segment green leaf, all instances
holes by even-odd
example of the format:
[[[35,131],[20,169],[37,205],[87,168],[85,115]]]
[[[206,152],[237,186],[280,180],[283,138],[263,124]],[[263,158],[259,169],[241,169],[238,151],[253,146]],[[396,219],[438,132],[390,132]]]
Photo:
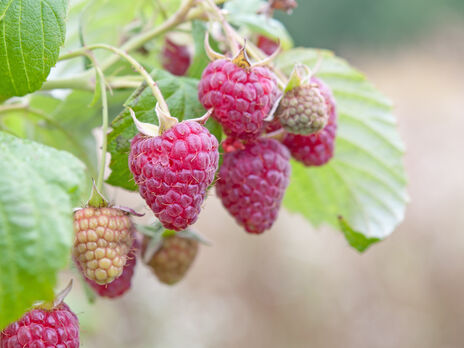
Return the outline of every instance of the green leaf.
[[[83,185],[84,167],[80,161],[68,153],[0,132],[0,274],[0,329],[17,319],[36,301],[52,301],[57,271],[65,267],[68,263],[73,234],[72,211],[79,203],[80,189]]]
[[[157,124],[157,119],[154,108],[156,104],[156,100],[152,94],[151,89],[144,86],[135,91],[125,104],[126,108],[121,113],[112,123],[113,130],[108,137],[108,149],[111,154],[110,168],[112,171],[107,181],[108,184],[121,187],[130,190],[138,190],[134,182],[128,167],[128,155],[130,151],[130,141],[137,134],[137,130],[134,124],[127,107],[129,107],[133,109],[139,121],[148,123]],[[155,70],[152,74],[168,104],[171,114],[180,121],[194,118],[201,117],[206,111],[198,100],[197,92],[198,80],[184,77],[176,77],[163,70]],[[206,127],[220,140],[222,135],[221,128],[212,118],[207,122]]]
[[[339,220],[341,229],[350,245],[354,248],[360,252],[364,252],[369,246],[381,240],[378,238],[368,238],[361,233],[354,231],[344,219],[340,215]]]
[[[5,128],[18,137],[27,138],[52,147],[70,152],[83,161],[88,168],[90,175],[97,177],[97,155],[96,142],[91,130],[101,125],[101,102],[98,101],[92,105],[92,93],[84,91],[73,91],[63,101],[49,95],[33,94],[29,100],[30,109],[12,111],[0,115],[0,129]],[[130,92],[124,91],[115,91],[109,98],[109,113],[113,117],[119,113],[122,104],[127,98]]]
[[[0,3],[0,99],[5,99],[14,96],[21,96],[39,89],[48,76],[51,68],[57,61],[61,45],[63,45],[65,38],[65,19],[67,7],[67,0],[5,0]]]
[[[324,80],[332,89],[336,99],[339,118],[334,158],[325,166],[308,168],[296,162],[292,164],[292,178],[284,202],[287,209],[303,214],[315,227],[325,222],[337,228],[341,227],[337,218],[342,215],[344,223],[342,229],[351,245],[363,250],[376,239],[382,239],[388,236],[403,219],[408,198],[406,191],[406,181],[403,163],[404,147],[397,130],[395,117],[393,116],[391,103],[370,84],[363,75],[351,67],[343,60],[333,56],[332,52],[308,49],[293,49],[280,55],[275,63],[288,74],[292,70],[295,63],[302,63],[314,68],[319,58],[323,59],[317,76]],[[361,236],[366,238],[361,242]]]
[[[283,49],[290,49],[293,45],[293,41],[285,27],[281,22],[273,18],[270,18],[263,14],[256,14],[260,9],[264,8],[265,2],[258,0],[245,1],[239,0],[231,0],[224,5],[224,9],[227,10],[229,22],[240,27],[244,27],[255,33],[261,34],[275,40],[279,40],[280,44]]]
[[[187,75],[194,78],[200,79],[203,71],[210,62],[205,50],[204,43],[206,31],[207,29],[205,24],[199,20],[195,20],[192,24],[192,34],[195,45],[195,51],[192,62],[188,70]],[[210,37],[210,45],[215,51],[219,52],[219,48],[216,41]]]

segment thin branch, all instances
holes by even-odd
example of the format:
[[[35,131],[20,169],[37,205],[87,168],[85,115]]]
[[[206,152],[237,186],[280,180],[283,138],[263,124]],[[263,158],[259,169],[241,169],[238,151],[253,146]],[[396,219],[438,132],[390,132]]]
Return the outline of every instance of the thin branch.
[[[91,60],[99,78],[99,82],[101,94],[102,104],[102,143],[100,163],[97,181],[96,185],[96,189],[101,192],[103,187],[104,174],[106,167],[106,157],[107,149],[108,118],[109,120],[108,111],[108,103],[106,87],[106,82],[105,77],[95,58],[92,54],[88,54],[89,59]]]
[[[227,21],[223,13],[213,0],[206,0],[206,1],[214,14],[215,14],[222,26],[231,50],[232,56],[234,56],[238,53],[239,49],[239,46],[236,39],[234,35],[234,30]]]

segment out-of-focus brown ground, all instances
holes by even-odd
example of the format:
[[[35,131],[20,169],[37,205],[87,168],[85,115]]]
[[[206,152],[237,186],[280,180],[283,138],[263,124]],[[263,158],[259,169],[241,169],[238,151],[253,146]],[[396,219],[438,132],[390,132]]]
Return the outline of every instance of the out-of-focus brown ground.
[[[183,282],[173,287],[161,286],[145,267],[138,265],[132,291],[119,301],[99,300],[96,305],[88,305],[81,291],[74,291],[69,300],[81,320],[82,347],[143,348],[154,347],[171,348],[190,347],[319,347],[374,348],[389,347],[456,348],[464,346],[464,193],[464,110],[464,30],[458,29],[425,42],[411,43],[411,49],[367,55],[351,55],[356,65],[369,76],[376,86],[395,101],[400,131],[407,145],[406,165],[408,173],[411,202],[407,210],[406,219],[391,237],[361,255],[349,247],[341,234],[329,228],[314,230],[303,218],[283,212],[272,230],[259,237],[247,235],[236,225],[212,194],[196,227],[215,244],[211,247],[203,247],[191,271]],[[121,191],[112,193],[117,202],[139,208],[144,206],[138,197]],[[451,41],[450,35],[457,35],[453,44],[442,44]]]

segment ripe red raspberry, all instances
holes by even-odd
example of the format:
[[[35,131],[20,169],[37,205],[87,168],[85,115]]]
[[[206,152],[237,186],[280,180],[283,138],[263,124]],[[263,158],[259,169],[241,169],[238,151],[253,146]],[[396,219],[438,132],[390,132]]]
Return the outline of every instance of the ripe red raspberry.
[[[279,43],[265,36],[261,35],[258,36],[257,44],[258,48],[260,48],[264,53],[268,55],[272,55],[279,47]]]
[[[275,116],[286,130],[291,133],[296,134],[308,135],[319,131],[325,127],[328,121],[329,116],[326,101],[317,84],[312,83],[296,87],[285,93],[276,112]]]
[[[251,67],[246,69],[238,66],[228,59],[220,59],[210,63],[204,71],[199,86],[199,99],[206,109],[214,108],[213,117],[221,123],[227,135],[238,139],[251,140],[257,137],[262,130],[264,119],[272,108],[280,93],[273,75],[266,67]]]
[[[181,76],[185,75],[189,67],[191,62],[191,58],[187,46],[179,45],[175,43],[168,38],[166,38],[162,53],[162,64],[164,69],[168,71],[174,75]]]
[[[206,190],[213,180],[217,169],[219,156],[217,139],[204,127],[193,121],[184,121],[165,131],[161,136],[151,137],[138,134],[132,140],[129,158],[129,167],[139,187],[140,193],[165,228],[178,231],[183,230],[196,221],[206,194]]]
[[[107,207],[101,208],[88,207],[76,211],[74,215],[74,221],[75,239],[73,249],[73,257],[85,277],[100,284],[108,284],[121,275],[127,260],[127,256],[133,243],[134,232],[132,223],[128,214],[120,209]]]
[[[84,277],[85,281],[97,292],[99,296],[103,297],[114,298],[119,297],[126,293],[131,287],[131,282],[136,264],[137,260],[137,252],[139,248],[139,242],[136,237],[130,251],[127,256],[127,261],[123,269],[122,275],[110,283],[102,285],[95,282]]]
[[[79,348],[79,323],[77,317],[64,302],[55,307],[51,310],[41,309],[34,309],[25,314],[20,320],[11,324],[4,330],[0,333],[0,348],[21,348],[25,347],[36,348]]]
[[[195,240],[174,235],[163,239],[162,244],[158,250],[153,255],[147,263],[158,278],[160,282],[170,285],[174,284],[181,280],[185,275],[196,257],[198,250],[198,241]],[[144,238],[144,246],[148,245],[150,239]],[[147,252],[144,247],[143,253]]]
[[[334,151],[334,145],[337,127],[337,117],[335,100],[329,87],[319,79],[313,77],[311,81],[319,86],[321,93],[325,99],[329,116],[328,124],[320,131],[314,134],[306,135],[287,134],[284,139],[283,143],[290,151],[293,157],[307,166],[320,166],[325,164],[333,157]]]
[[[222,147],[225,153],[230,152],[238,150],[243,150],[245,147],[244,143],[242,141],[229,137],[222,142]]]
[[[281,202],[289,182],[290,170],[289,159],[290,155],[287,149],[276,140],[263,138],[252,144],[247,144],[246,149],[224,154],[223,163],[219,172],[219,179],[216,185],[216,191],[224,206],[235,219],[241,225],[250,233],[259,234],[270,228],[277,217]]]

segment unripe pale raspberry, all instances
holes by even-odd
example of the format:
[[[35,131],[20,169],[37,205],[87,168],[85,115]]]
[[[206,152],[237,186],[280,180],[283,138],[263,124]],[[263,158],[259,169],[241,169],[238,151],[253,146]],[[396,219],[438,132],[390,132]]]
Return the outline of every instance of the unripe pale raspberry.
[[[129,160],[129,167],[139,188],[140,193],[165,228],[178,231],[183,230],[196,221],[200,212],[208,186],[213,182],[218,163],[219,156],[217,139],[204,127],[193,121],[184,121],[165,131],[161,136],[151,137],[138,134],[132,139]]]
[[[147,263],[159,280],[161,282],[170,285],[172,285],[183,279],[197,255],[198,249],[198,241],[189,238],[185,238],[174,235],[169,237],[164,238],[160,247],[153,255]],[[148,239],[144,239],[145,247],[148,243]],[[144,247],[143,254],[146,251]]]
[[[225,154],[223,162],[219,172],[219,179],[216,185],[216,191],[224,206],[235,219],[242,226],[250,233],[259,234],[270,228],[276,219],[286,189],[288,185],[291,168],[289,162],[290,155],[287,149],[276,140],[263,138],[252,144],[248,144],[244,150],[239,150]]]
[[[337,116],[335,100],[329,87],[320,80],[313,77],[310,82],[318,84],[321,92],[326,102],[328,112],[329,116],[328,123],[324,128],[315,134],[305,135],[287,134],[284,139],[283,143],[290,151],[293,157],[307,166],[320,166],[325,164],[330,161],[334,154],[334,148],[337,126]]]
[[[137,238],[134,238],[134,242],[132,246],[130,251],[127,256],[127,261],[123,269],[121,276],[117,278],[113,281],[111,283],[102,285],[95,282],[84,277],[84,279],[101,297],[116,298],[121,296],[125,294],[131,287],[131,282],[136,264],[137,260],[137,252],[139,248],[140,243]]]
[[[107,207],[101,208],[88,207],[76,211],[74,215],[74,221],[75,239],[73,249],[73,257],[82,271],[85,277],[99,284],[108,284],[121,275],[127,260],[127,256],[133,243],[133,228],[132,223],[128,214],[120,209]]]
[[[34,309],[25,314],[20,320],[11,324],[0,333],[0,348],[21,348],[25,347],[36,348],[79,348],[79,323],[77,317],[64,302],[51,310],[39,309]]]
[[[326,126],[329,117],[326,102],[317,84],[313,83],[296,87],[285,93],[280,103],[275,115],[279,120],[284,129],[290,133],[306,135],[318,132]]]
[[[199,99],[206,109],[214,108],[213,116],[223,127],[226,134],[234,138],[249,140],[257,138],[263,127],[264,118],[268,115],[280,93],[273,75],[266,67],[252,67],[245,69],[238,66],[228,59],[220,59],[210,63],[204,71],[199,86]]]
[[[164,46],[162,52],[162,64],[164,69],[165,69],[174,75],[181,76],[185,75],[190,65],[191,59],[187,46],[177,44],[167,38]]]

